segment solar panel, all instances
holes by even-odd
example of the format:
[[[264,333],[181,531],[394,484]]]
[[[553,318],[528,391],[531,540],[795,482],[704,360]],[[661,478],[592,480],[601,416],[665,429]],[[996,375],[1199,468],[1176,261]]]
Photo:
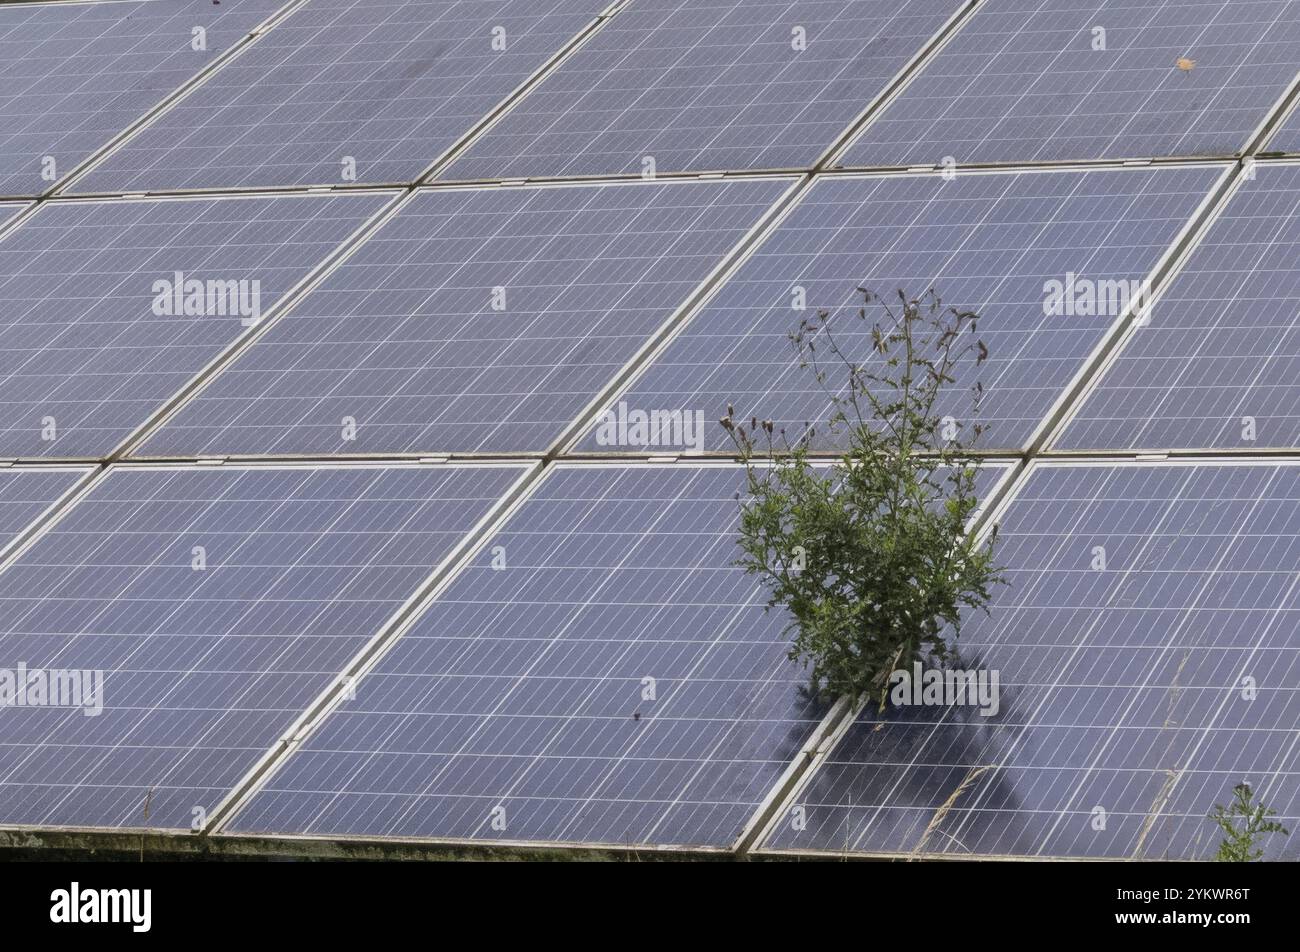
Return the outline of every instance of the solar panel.
[[[212,810],[416,590],[524,470],[518,466],[301,467],[223,468],[131,468],[114,470],[0,575],[0,667],[12,673],[25,664],[29,685],[36,671],[52,683],[55,671],[83,672],[81,693],[67,693],[61,706],[29,700],[6,711],[0,749],[0,822],[11,825],[188,829]]]
[[[365,183],[407,183],[419,177],[444,152],[593,21],[604,0],[311,0],[75,185],[76,191]]]
[[[962,368],[939,408],[959,419],[971,416],[968,389],[978,375],[986,391],[980,415],[987,426],[985,448],[1018,448],[1025,444],[1121,311],[1120,294],[1109,295],[1098,308],[1049,308],[1049,283],[1070,286],[1124,280],[1117,292],[1141,283],[1222,173],[1210,168],[961,175],[948,182],[938,175],[822,178],[731,279],[616,401],[620,412],[700,414],[715,421],[732,402],[739,418],[768,417],[793,435],[827,418],[830,402],[810,371],[801,367],[788,335],[816,311],[857,312],[861,286],[887,296],[901,288],[914,297],[933,287],[947,304],[974,310],[984,317],[978,329],[991,354],[984,366]],[[864,325],[850,325],[847,317],[834,331],[840,346],[856,360],[880,362]],[[728,449],[729,439],[721,426],[710,426],[707,448]],[[580,441],[580,450],[603,450],[599,427]],[[822,427],[813,445],[829,449],[836,439]]]
[[[1300,550],[1300,471],[1294,464],[1037,465],[1000,519],[999,554],[1009,582],[996,593],[990,616],[972,615],[959,641],[961,667],[999,672],[999,710],[987,718],[968,705],[869,707],[851,727],[773,828],[765,847],[916,855],[1207,859],[1220,839],[1207,814],[1244,779],[1291,827],[1300,812],[1295,724],[1300,706],[1300,646],[1296,645],[1295,563]],[[1270,842],[1269,858],[1279,858],[1279,843]]]
[[[0,228],[12,220],[24,210],[28,206],[24,203],[0,203]]]
[[[1300,2],[1285,0],[992,0],[982,5],[939,54],[840,159],[842,165],[897,166],[937,164],[950,157],[960,164],[1168,156],[1226,156],[1240,153],[1294,77],[1300,38]]]
[[[96,458],[105,456],[302,279],[392,196],[372,193],[330,196],[249,197],[220,200],[177,200],[48,203],[0,243],[0,298],[7,302],[0,323],[0,457]]]
[[[426,191],[407,205],[334,274],[275,325],[141,448],[144,455],[277,454],[545,451],[791,185],[790,180]]]
[[[445,177],[464,179],[646,173],[648,157],[659,173],[727,169],[791,169],[812,166],[963,4],[958,0],[764,0],[742,3],[731,0],[637,0],[614,16],[581,48],[451,165]]]
[[[639,466],[597,468],[561,464],[356,688],[356,700],[343,702],[236,817],[227,831],[728,847],[821,718],[822,709],[802,695],[803,671],[788,660],[781,616],[764,613],[754,582],[732,565],[741,476],[738,467]]]
[[[38,195],[47,189],[201,71],[281,7],[284,0],[249,0],[217,5],[208,0],[153,0],[146,2],[58,3],[0,6],[0,195]]]
[[[1300,387],[1295,378],[1300,361],[1300,277],[1295,266],[1300,257],[1300,167],[1256,165],[1254,180],[1244,182],[1151,312],[1149,322],[1135,330],[1066,427],[1056,445],[1063,448],[1206,448],[1246,450],[1300,445]]]
[[[1264,147],[1269,151],[1293,153],[1300,153],[1300,105],[1293,105],[1288,116],[1276,133],[1273,134]]]
[[[734,466],[559,464],[358,685],[355,699],[342,701],[222,831],[634,845],[643,844],[729,847],[821,720],[824,707],[806,695],[804,670],[788,660],[783,616],[765,612],[758,585],[733,564],[742,470]],[[987,493],[1006,468],[991,465],[979,473],[979,492]]]
[[[27,529],[58,502],[91,471],[92,467],[13,467],[0,470],[0,551],[6,550]]]

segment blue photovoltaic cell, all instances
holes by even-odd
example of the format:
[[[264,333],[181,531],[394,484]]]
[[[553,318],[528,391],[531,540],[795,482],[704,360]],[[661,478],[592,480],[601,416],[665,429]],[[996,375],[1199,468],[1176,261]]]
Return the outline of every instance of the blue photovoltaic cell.
[[[18,215],[27,205],[24,203],[0,203],[0,227],[1,227]]]
[[[1300,153],[1300,103],[1291,109],[1289,116],[1278,131],[1277,131],[1264,146],[1269,151],[1293,153]]]
[[[1118,316],[1118,299],[1102,314],[1048,315],[1048,284],[1073,274],[1086,281],[1142,281],[1222,174],[1217,169],[1185,169],[961,175],[948,182],[938,175],[823,179],[619,399],[628,411],[697,411],[714,422],[734,403],[738,419],[771,418],[794,438],[806,422],[818,424],[828,418],[829,399],[809,368],[801,368],[789,335],[820,308],[832,312],[835,338],[852,359],[880,364],[867,329],[887,319],[882,311],[859,324],[860,286],[889,297],[901,289],[916,297],[933,287],[946,304],[980,313],[978,332],[991,354],[982,368],[968,360],[943,399],[942,411],[964,421],[971,418],[970,386],[980,380],[986,390],[979,419],[986,423],[985,448],[1021,448]],[[709,425],[706,443],[713,450],[731,446],[723,428]],[[582,441],[582,450],[605,450],[597,430]],[[815,446],[832,446],[834,437],[821,426]],[[795,310],[799,288],[805,289],[806,310]],[[827,385],[842,385],[837,372]]]
[[[12,468],[0,470],[0,551],[8,546],[26,529],[53,505],[83,477],[90,472],[91,467],[43,467],[39,468]]]
[[[1235,785],[1245,780],[1288,829],[1300,820],[1300,649],[1294,636],[1300,617],[1295,568],[1300,561],[1300,468],[1292,464],[1048,466],[1036,470],[1000,519],[998,555],[1009,584],[996,590],[990,616],[974,612],[960,638],[960,668],[999,672],[999,711],[987,718],[970,706],[891,706],[882,717],[873,706],[862,715],[794,799],[807,823],[802,831],[783,816],[764,845],[770,848],[880,853],[1048,857],[1211,859],[1222,835],[1208,816],[1216,804],[1229,805]],[[1260,840],[1269,859],[1300,858],[1296,844],[1276,836]]]
[[[453,163],[445,177],[461,179],[642,173],[649,156],[660,173],[729,169],[788,169],[812,166],[961,6],[960,0],[660,0],[636,0],[608,21],[590,40]]]
[[[949,156],[960,164],[1167,156],[1226,156],[1241,152],[1294,77],[1300,57],[1300,0],[988,0],[839,160],[844,166],[938,164]]]
[[[141,449],[144,455],[545,451],[788,188],[790,180],[434,191],[421,194],[209,385]]]
[[[0,393],[0,457],[96,458],[105,456],[248,328],[243,315],[264,314],[280,296],[303,279],[391,196],[378,193],[331,196],[256,197],[204,200],[48,203],[0,243]],[[204,291],[188,314],[176,314],[175,299],[158,282],[176,287],[178,272],[184,282],[204,282]],[[208,281],[229,282],[237,293],[207,296]]]
[[[730,846],[824,713],[801,690],[807,676],[788,659],[782,615],[764,613],[757,584],[736,567],[735,529],[743,477],[738,467],[559,467],[357,687],[356,700],[343,702],[233,820],[233,831],[531,841]],[[492,811],[504,807],[504,829],[493,829]]]
[[[324,184],[410,182],[593,21],[608,0],[311,0],[76,184],[76,191]]]
[[[1064,448],[1213,448],[1254,449],[1300,446],[1300,191],[1300,167],[1256,165],[1253,180],[1245,180],[1151,312],[1149,322],[1135,330],[1054,445]]]
[[[53,3],[0,6],[0,195],[38,195],[53,186],[54,178],[62,177],[206,67],[284,5],[282,0],[239,0],[218,5],[209,0],[151,0],[147,2]],[[203,49],[196,50],[195,29],[203,29]]]
[[[126,469],[112,472],[0,575],[0,669],[38,671],[100,672],[103,684],[62,707],[32,703],[13,707],[0,718],[0,824],[189,829],[198,807],[209,813],[318,696],[518,478],[522,467],[437,467],[227,468]]]

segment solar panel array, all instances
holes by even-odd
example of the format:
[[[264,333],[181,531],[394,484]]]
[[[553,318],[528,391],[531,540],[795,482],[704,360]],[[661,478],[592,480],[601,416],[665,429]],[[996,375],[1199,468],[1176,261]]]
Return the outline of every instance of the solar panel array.
[[[519,467],[321,467],[289,468],[175,468],[119,470],[111,473],[1,574],[0,599],[6,608],[0,639],[0,669],[93,672],[74,704],[19,705],[6,712],[0,772],[0,824],[189,829],[212,810],[300,715],[519,476]]]
[[[77,467],[25,467],[0,470],[0,552],[7,550],[29,526],[50,510],[83,479],[93,471],[91,466]]]
[[[841,158],[844,165],[895,165],[938,164],[948,155],[961,164],[1187,156],[1231,156],[1240,154],[1296,76],[1295,50],[1300,43],[1300,4],[1289,0],[999,0],[984,3],[935,60]]]
[[[764,612],[761,591],[731,560],[742,472],[736,467],[640,467],[566,466],[554,471],[382,661],[240,815],[235,826],[242,832],[289,832],[602,843],[682,843],[726,847],[737,839],[756,807],[817,725],[824,711],[800,693],[801,671],[787,661],[782,617]]]
[[[643,173],[649,159],[658,173],[731,169],[789,169],[811,166],[961,5],[957,0],[774,0],[740,3],[730,0],[637,0],[466,151],[444,177],[467,179]]]
[[[822,179],[702,311],[617,399],[633,409],[703,412],[709,420],[721,417],[732,402],[740,420],[757,414],[796,434],[804,421],[826,420],[832,407],[825,388],[807,372],[787,337],[805,312],[853,313],[862,298],[857,289],[938,288],[947,301],[988,316],[979,329],[992,355],[986,365],[960,372],[939,412],[962,419],[971,413],[968,389],[978,379],[987,390],[980,418],[988,425],[985,447],[1012,451],[1026,445],[1070,380],[1121,314],[1108,309],[1067,319],[1044,311],[1044,283],[1071,272],[1086,280],[1143,281],[1221,174],[1220,169],[1133,170],[962,176],[950,182],[933,175]],[[886,358],[875,352],[869,326],[842,325],[835,337],[847,356],[869,368],[880,369]],[[709,449],[724,449],[730,438],[720,426],[710,431]],[[832,448],[841,436],[823,429],[812,444]],[[594,433],[580,445],[597,449]]]
[[[789,662],[784,617],[765,611],[763,590],[733,560],[744,470],[733,464],[624,466],[563,464],[553,470],[385,657],[261,789],[232,824],[236,832],[607,844],[662,844],[727,848],[740,838],[766,794],[815,732],[827,706],[807,693],[804,671]],[[989,492],[1006,471],[996,464],[979,473],[980,490]]]
[[[427,192],[416,198],[143,447],[142,453],[155,455],[501,452],[544,451],[723,259],[791,183],[778,180]]]
[[[416,841],[834,854],[1206,858],[1217,844],[1207,813],[1245,779],[1289,826],[1300,820],[1300,700],[1295,638],[1300,555],[1297,227],[1300,217],[1300,0],[761,0],[103,0],[0,6],[0,582],[0,827],[175,831],[402,843]],[[717,419],[729,404],[792,429],[824,423],[830,404],[787,340],[803,316],[854,312],[862,289],[925,293],[980,314],[984,496],[1010,582],[961,635],[962,661],[1002,678],[996,714],[957,704],[854,711],[809,697],[781,611],[764,612],[762,588],[734,564],[741,475]],[[632,414],[678,421],[668,437],[596,425]],[[837,334],[852,360],[879,366],[867,334]],[[813,452],[829,462],[842,443],[820,425]],[[940,411],[966,420],[965,396]]]
[[[593,20],[599,0],[442,0],[312,0],[78,183],[77,191],[360,183],[401,183],[411,181]]]
[[[7,304],[0,323],[0,457],[105,457],[217,355],[243,334],[389,199],[372,194],[248,197],[217,201],[48,202],[0,245],[0,292]],[[235,282],[236,294],[214,313],[207,305],[209,281]],[[194,286],[199,286],[203,307],[191,307]]]
[[[1153,307],[1148,321],[1133,331],[1132,336],[1069,423],[1056,445],[1066,448],[1193,448],[1216,449],[1286,448],[1300,445],[1300,390],[1296,372],[1300,365],[1300,273],[1300,166],[1256,167],[1253,179],[1243,183],[1168,290]]]
[[[222,5],[206,0],[146,0],[142,2],[25,4],[0,7],[0,195],[30,195],[44,192],[228,52],[279,9],[286,0],[246,0]]]
[[[1000,521],[1001,557],[1010,581],[991,616],[973,615],[959,642],[963,663],[999,672],[1001,710],[989,718],[968,707],[869,708],[849,729],[767,841],[774,848],[877,853],[1115,858],[1211,858],[1219,842],[1205,818],[1244,777],[1291,827],[1300,816],[1300,742],[1295,717],[1300,701],[1300,646],[1297,642],[1296,559],[1300,552],[1300,469],[1295,464],[1036,465]],[[1300,857],[1295,846],[1272,842],[1269,858]]]

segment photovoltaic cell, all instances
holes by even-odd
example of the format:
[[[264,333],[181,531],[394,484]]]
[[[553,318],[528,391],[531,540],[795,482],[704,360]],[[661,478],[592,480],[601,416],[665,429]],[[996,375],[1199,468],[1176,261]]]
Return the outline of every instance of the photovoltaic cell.
[[[6,710],[0,721],[0,824],[189,829],[197,807],[209,813],[318,696],[520,475],[522,467],[436,467],[226,468],[118,469],[99,484],[0,575],[0,669],[38,671],[101,672],[102,686],[71,706],[30,703]]]
[[[1300,39],[1300,1],[1291,0],[992,0],[984,4],[839,161],[843,166],[939,164],[948,156],[962,164],[1171,156],[1226,156],[1240,152],[1295,76]]]
[[[0,203],[0,227],[2,227],[18,215],[27,207],[27,203]]]
[[[1279,129],[1264,146],[1269,151],[1293,153],[1300,153],[1300,104],[1292,108],[1290,114]]]
[[[1293,464],[1045,466],[1036,469],[1000,520],[998,557],[1009,583],[996,591],[990,616],[972,615],[959,639],[960,668],[998,671],[1000,710],[988,718],[969,706],[890,706],[882,716],[872,706],[853,724],[824,764],[794,797],[807,822],[801,831],[783,816],[764,845],[768,848],[880,853],[1042,857],[1211,859],[1221,837],[1208,815],[1217,804],[1229,805],[1235,785],[1245,781],[1288,829],[1300,818],[1300,652],[1293,635],[1300,620],[1295,567],[1300,556],[1300,470]],[[1269,859],[1298,858],[1297,846],[1278,836],[1261,840]]]
[[[226,831],[627,844],[729,846],[822,717],[822,709],[803,694],[804,671],[788,659],[783,617],[765,613],[757,584],[733,565],[741,472],[737,467],[561,467],[553,472],[357,687],[355,700],[343,701],[227,826]]]
[[[605,0],[311,0],[76,184],[76,191],[324,184],[410,182],[595,19]]]
[[[948,182],[938,175],[822,179],[727,283],[619,398],[627,412],[680,411],[716,420],[734,403],[737,419],[767,418],[795,437],[806,423],[821,424],[829,416],[830,400],[810,369],[802,367],[789,337],[801,320],[823,310],[830,312],[834,336],[846,355],[872,369],[882,365],[868,330],[887,319],[882,310],[859,323],[860,286],[887,297],[902,289],[913,298],[932,288],[949,305],[980,313],[978,333],[991,354],[981,367],[967,360],[941,402],[942,415],[971,420],[970,388],[978,379],[986,389],[978,419],[986,425],[984,448],[1018,448],[1025,444],[1119,313],[1119,295],[1111,295],[1103,313],[1048,314],[1049,282],[1142,281],[1222,174],[1214,168],[960,175]],[[727,432],[717,425],[707,428],[707,448],[729,448]],[[822,425],[813,445],[830,448],[837,438]],[[598,430],[583,439],[580,449],[603,451]],[[827,385],[839,387],[843,378],[835,373]]]
[[[78,481],[90,472],[91,467],[43,467],[39,468],[9,468],[0,470],[0,550],[6,548],[26,529],[76,485]]]
[[[790,179],[728,182],[665,183],[424,192],[404,208],[344,264],[222,373],[141,448],[144,455],[545,451],[791,185]]]
[[[1252,180],[1245,180],[1151,312],[1149,323],[1137,327],[1056,442],[1059,448],[1175,448],[1256,449],[1300,445],[1300,272],[1300,167],[1257,165]]]
[[[803,168],[814,163],[962,5],[959,0],[637,0],[614,16],[580,49],[483,136],[444,175],[456,179],[643,173],[645,158],[652,157],[658,172]]]
[[[0,317],[0,457],[98,458],[107,454],[248,328],[243,322],[265,312],[392,197],[381,194],[110,202],[48,203],[0,243],[0,299],[7,303]],[[230,282],[239,293],[207,295],[207,282]],[[204,293],[191,299],[189,282],[202,282]],[[174,289],[180,284],[187,294],[178,311]]]
[[[0,195],[36,195],[42,193],[190,79],[283,6],[284,0],[245,0],[215,6],[210,0],[152,0],[145,2],[64,3],[0,6]]]

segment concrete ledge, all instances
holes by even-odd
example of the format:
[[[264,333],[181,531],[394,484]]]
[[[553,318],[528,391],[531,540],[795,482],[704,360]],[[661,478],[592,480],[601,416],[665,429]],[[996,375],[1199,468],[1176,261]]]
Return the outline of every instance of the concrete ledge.
[[[186,833],[105,831],[61,829],[0,829],[0,860],[89,861],[195,861],[508,861],[660,862],[665,861],[734,861],[735,855],[724,851],[642,848],[591,848],[576,846],[468,844],[449,844],[402,840],[214,835],[210,836]]]

